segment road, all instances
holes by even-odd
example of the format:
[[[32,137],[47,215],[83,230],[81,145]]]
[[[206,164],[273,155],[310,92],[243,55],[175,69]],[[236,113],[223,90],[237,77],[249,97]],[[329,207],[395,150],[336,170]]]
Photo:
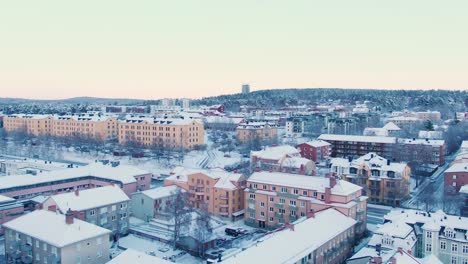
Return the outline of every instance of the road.
[[[402,207],[417,209],[419,209],[425,204],[420,198],[425,196],[429,194],[434,196],[438,200],[443,199],[444,191],[444,179],[443,175],[445,171],[449,166],[449,165],[454,159],[455,155],[451,155],[446,157],[446,163],[438,168],[434,174],[430,178],[426,179],[414,193],[411,193],[412,197],[403,203]]]

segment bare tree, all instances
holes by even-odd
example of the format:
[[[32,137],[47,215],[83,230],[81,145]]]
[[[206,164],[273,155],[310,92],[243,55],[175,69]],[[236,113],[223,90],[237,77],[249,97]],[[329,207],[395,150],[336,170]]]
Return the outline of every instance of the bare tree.
[[[445,186],[443,197],[442,199],[443,211],[449,214],[457,214],[460,212],[460,208],[463,206],[464,202],[463,198],[456,190],[453,186],[449,185],[450,186]]]
[[[167,201],[165,212],[174,223],[174,227],[173,234],[171,240],[172,245],[175,250],[179,241],[181,237],[183,230],[186,230],[190,223],[191,217],[191,211],[189,207],[187,193],[181,190],[182,189],[178,189],[173,192],[171,196]]]
[[[203,203],[201,207],[197,212],[197,216],[195,225],[196,227],[194,231],[194,237],[197,243],[197,248],[199,256],[203,258],[206,252],[206,248],[205,244],[212,236],[213,229],[211,225],[211,217],[208,211],[208,207],[206,203]]]

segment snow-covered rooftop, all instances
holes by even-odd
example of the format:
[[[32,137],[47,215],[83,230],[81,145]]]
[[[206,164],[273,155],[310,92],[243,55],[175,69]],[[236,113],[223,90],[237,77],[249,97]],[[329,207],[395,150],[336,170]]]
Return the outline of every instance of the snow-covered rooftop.
[[[354,160],[351,162],[351,166],[355,167],[359,167],[363,164],[365,164],[372,169],[373,168],[378,168],[385,171],[393,171],[401,173],[407,168],[407,164],[405,163],[390,162],[386,159],[376,154],[371,152],[358,158],[358,159]]]
[[[310,141],[303,143],[306,144],[312,147],[317,147],[315,148],[321,147],[330,146],[331,144],[325,141],[321,140],[314,140]]]
[[[383,130],[384,129],[388,131],[397,131],[401,130],[396,124],[392,122],[389,122],[383,126]]]
[[[468,163],[454,163],[456,164],[451,165],[445,172],[468,172]]]
[[[181,189],[179,187],[175,185],[173,185],[169,186],[159,187],[140,192],[143,194],[151,198],[152,199],[158,199],[168,197],[172,195],[179,189]]]
[[[327,242],[356,224],[355,220],[346,216],[334,209],[329,209],[316,213],[314,217],[308,218],[302,218],[295,222],[293,228],[287,228],[276,232],[265,238],[265,240],[226,260],[224,263],[297,263],[305,256]]]
[[[405,139],[401,138],[403,139],[398,139],[398,142],[405,144],[413,144],[417,145],[418,144],[436,146],[442,146],[446,143],[445,142],[444,140],[424,139],[415,139],[407,138]]]
[[[21,175],[14,175],[2,177],[0,179],[0,189],[5,189],[15,187],[27,186],[42,183],[54,181],[72,179],[87,176],[92,176],[121,182],[125,184],[136,182],[135,176],[149,174],[151,173],[133,166],[120,165],[115,167],[108,165],[103,165],[100,163],[96,163],[76,168],[72,168],[61,170],[50,171],[41,173],[34,176],[29,174]]]
[[[468,194],[468,184],[466,184],[461,187],[459,192],[462,193]]]
[[[454,229],[468,230],[468,218],[450,215],[445,214],[444,212],[440,210],[436,212],[430,213],[414,210],[393,210],[383,217],[386,219],[394,223],[399,222],[404,222],[409,224],[413,224],[418,223],[426,225],[427,224],[426,228],[432,228],[435,224],[438,227],[448,227]]]
[[[309,176],[285,173],[277,172],[255,172],[249,177],[248,182],[265,184],[269,184],[288,187],[299,188],[309,190],[315,190],[320,192],[324,192],[326,187],[330,187],[330,179],[328,178],[316,176]],[[336,184],[331,190],[332,194],[341,195],[349,195],[359,191],[363,188],[359,186],[342,180],[337,180]]]
[[[58,208],[64,213],[69,209],[73,210],[80,211],[101,207],[113,204],[124,202],[130,200],[123,190],[116,186],[106,186],[102,187],[84,190],[77,192],[71,192],[54,195],[48,198],[54,200]]]
[[[6,196],[0,195],[0,203],[3,203],[15,201],[15,199],[11,198]]]
[[[263,150],[257,151],[253,151],[251,152],[251,156],[255,156],[258,158],[268,160],[279,160],[283,158],[287,155],[292,156],[300,156],[300,151],[295,148],[291,146],[287,145],[282,145],[284,146],[268,147]]]
[[[3,224],[4,227],[22,233],[50,244],[59,248],[85,240],[105,235],[111,233],[111,231],[75,218],[73,224],[67,224],[65,220],[65,215],[54,212],[43,210],[37,210]]]
[[[298,169],[307,164],[312,162],[311,160],[301,157],[289,157],[283,160],[285,161],[283,162],[282,167],[287,168],[294,168]]]
[[[328,134],[323,134],[319,136],[319,139],[327,141],[352,141],[359,142],[378,143],[395,143],[397,138],[393,137],[371,136],[346,135]]]
[[[461,149],[468,149],[468,140],[464,140],[463,142],[462,140]]]
[[[172,263],[172,262],[153,256],[148,255],[144,253],[131,249],[127,249],[116,257],[107,263],[108,264],[127,264],[131,263],[140,264],[168,264]]]

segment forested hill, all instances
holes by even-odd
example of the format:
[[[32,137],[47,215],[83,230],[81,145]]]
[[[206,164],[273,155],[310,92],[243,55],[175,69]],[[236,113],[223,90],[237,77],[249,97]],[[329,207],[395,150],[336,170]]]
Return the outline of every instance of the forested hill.
[[[319,88],[321,89],[277,89],[256,91],[248,94],[241,94],[225,95],[200,99],[193,102],[194,104],[203,105],[224,104],[228,110],[236,110],[240,105],[250,105],[270,107],[281,107],[291,105],[308,105],[326,102],[330,100],[334,101],[339,100],[343,103],[352,103],[366,100],[371,101],[373,105],[381,106],[385,110],[400,110],[404,109],[437,110],[447,109],[451,111],[462,111],[468,107],[468,91],[430,90],[391,90],[357,89]]]

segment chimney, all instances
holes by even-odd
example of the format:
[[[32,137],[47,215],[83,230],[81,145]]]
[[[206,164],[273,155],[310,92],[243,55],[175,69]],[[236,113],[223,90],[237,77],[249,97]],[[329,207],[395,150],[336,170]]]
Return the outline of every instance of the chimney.
[[[75,189],[74,193],[75,193],[76,196],[79,196],[79,189]]]
[[[397,262],[396,258],[395,257],[391,257],[389,260],[389,264],[396,264]]]
[[[391,160],[389,159],[387,159],[387,165],[389,166],[391,164]]]
[[[353,158],[352,160],[352,156],[348,156],[348,162],[352,162]]]
[[[66,224],[69,225],[73,224],[74,222],[74,213],[70,210],[72,209],[68,209],[68,210],[65,215],[66,220]]]
[[[326,187],[325,190],[325,203],[328,204],[331,202],[331,189],[330,187]]]
[[[48,205],[48,209],[47,207],[48,211],[56,212],[56,205],[50,205],[49,207]]]
[[[316,217],[315,216],[315,212],[312,208],[308,213],[307,211],[307,219],[312,218]]]
[[[330,185],[330,188],[332,188],[336,185],[337,181],[336,176],[331,176],[329,179],[330,183],[329,181]]]

